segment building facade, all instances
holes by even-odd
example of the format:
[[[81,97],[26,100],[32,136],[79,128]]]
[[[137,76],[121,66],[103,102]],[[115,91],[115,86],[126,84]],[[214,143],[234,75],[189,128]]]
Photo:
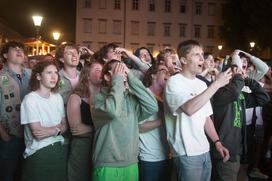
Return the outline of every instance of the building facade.
[[[164,47],[168,46],[176,48],[179,42],[189,39],[193,39],[198,41],[203,44],[206,51],[219,55],[222,50],[218,50],[218,45],[223,45],[224,51],[224,45],[219,36],[220,27],[222,24],[222,10],[225,6],[227,0],[77,0],[76,25],[76,43],[85,45],[95,51],[107,43],[113,42],[120,46],[132,51],[141,46],[146,46],[155,54]]]

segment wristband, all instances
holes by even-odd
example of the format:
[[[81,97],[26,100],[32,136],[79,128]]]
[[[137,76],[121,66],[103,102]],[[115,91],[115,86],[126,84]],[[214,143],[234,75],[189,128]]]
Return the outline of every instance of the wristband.
[[[219,138],[218,140],[214,141],[214,145],[216,145],[217,142],[221,142]]]
[[[59,136],[61,134],[61,130],[57,127],[56,126],[56,131],[57,131],[55,135],[55,136]]]

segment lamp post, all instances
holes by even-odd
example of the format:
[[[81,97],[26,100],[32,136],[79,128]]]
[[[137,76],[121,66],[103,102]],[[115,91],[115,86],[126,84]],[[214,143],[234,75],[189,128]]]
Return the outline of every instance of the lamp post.
[[[41,39],[40,34],[39,36],[39,31],[43,18],[42,16],[32,16],[33,21],[36,28],[36,37],[37,39]]]
[[[53,37],[54,41],[55,39],[56,45],[58,45],[58,41],[60,37],[61,34],[58,32],[56,31],[52,33]]]
[[[250,45],[251,51],[255,46],[255,41],[254,43],[253,41],[249,43]]]
[[[223,49],[223,45],[218,45],[218,47],[217,47],[219,51],[219,56],[221,56],[221,50]]]
[[[42,39],[41,38],[40,34],[39,36],[39,31],[43,18],[42,16],[34,15],[36,16],[32,16],[33,21],[36,29],[36,39],[37,43],[36,48],[36,55],[40,54],[39,53],[39,44],[38,40]]]
[[[255,46],[255,41],[254,43],[253,41],[249,43],[250,47],[250,50],[253,54],[256,53],[254,48]]]

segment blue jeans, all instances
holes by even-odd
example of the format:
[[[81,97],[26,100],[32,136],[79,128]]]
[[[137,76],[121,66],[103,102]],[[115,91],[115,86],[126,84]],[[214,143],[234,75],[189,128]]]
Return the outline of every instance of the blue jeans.
[[[18,180],[20,169],[17,167],[20,167],[22,159],[22,154],[24,150],[24,142],[22,138],[17,138],[13,136],[9,141],[6,141],[0,140],[0,180],[3,181],[11,181]]]
[[[171,169],[170,160],[166,160],[154,162],[142,161],[140,159],[139,164],[139,171],[140,181],[165,181],[170,179],[170,171]]]
[[[195,156],[187,156],[185,155],[177,157],[174,158],[174,163],[176,167],[179,181],[210,181],[211,175],[212,163],[211,165],[210,153],[208,152],[203,154]]]

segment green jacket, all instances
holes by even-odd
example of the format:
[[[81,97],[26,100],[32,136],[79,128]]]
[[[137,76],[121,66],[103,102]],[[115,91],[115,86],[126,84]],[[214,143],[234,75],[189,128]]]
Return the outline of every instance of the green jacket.
[[[131,73],[128,74],[129,91],[120,91],[125,89],[123,79],[120,75],[113,76],[112,82],[112,86],[104,88],[94,98],[91,110],[92,111],[93,121],[96,129],[94,141],[93,162],[95,167],[107,166],[108,167],[124,167],[132,164],[137,163],[139,134],[138,126],[138,122],[146,119],[158,111],[157,101],[150,91],[144,87],[142,83]]]

